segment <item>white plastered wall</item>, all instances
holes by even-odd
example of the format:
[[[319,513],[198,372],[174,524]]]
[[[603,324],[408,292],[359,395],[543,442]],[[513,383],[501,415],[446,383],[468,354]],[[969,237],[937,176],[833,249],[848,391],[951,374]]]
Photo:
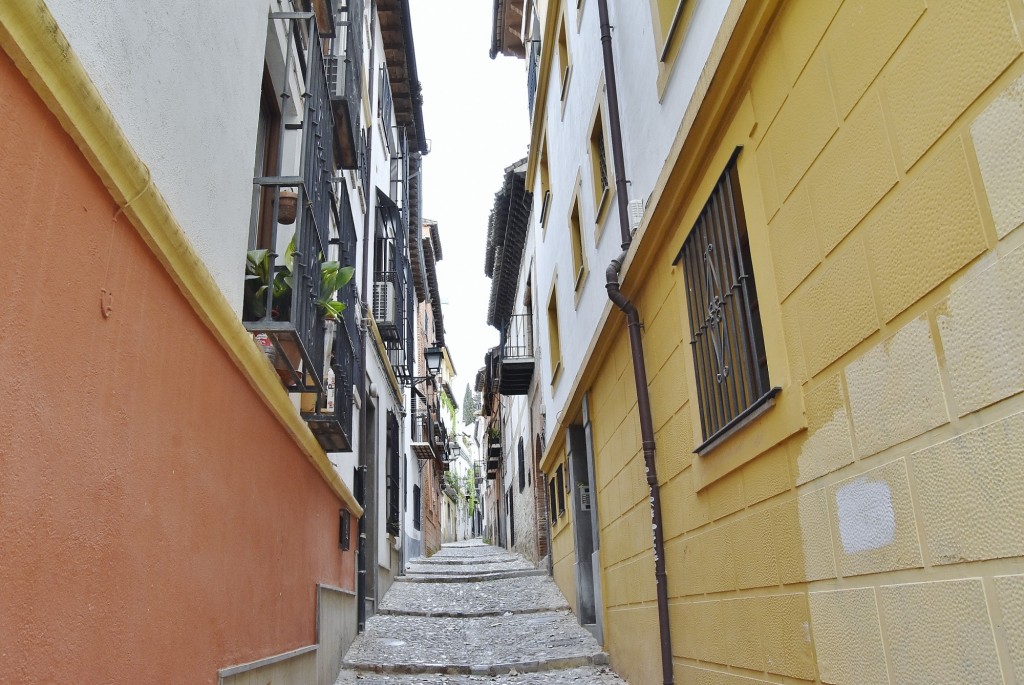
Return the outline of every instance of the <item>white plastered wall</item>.
[[[597,1],[586,0],[578,22],[574,4],[563,0],[569,14],[567,43],[571,55],[572,73],[563,107],[558,78],[549,79],[546,106],[546,140],[552,197],[546,231],[537,225],[543,194],[539,190],[540,174],[535,177],[533,227],[536,237],[537,276],[534,286],[537,297],[539,334],[536,338],[546,352],[549,335],[546,312],[548,295],[556,282],[562,362],[561,375],[552,386],[550,362],[538,359],[543,403],[548,407],[546,428],[548,435],[554,427],[608,302],[605,286],[605,268],[622,251],[616,204],[627,198],[613,197],[598,231],[590,173],[589,147],[590,127],[596,105],[607,98],[599,88],[604,79]],[[658,87],[658,65],[649,2],[632,0],[609,1],[612,32],[629,199],[648,199],[675,139],[680,124],[728,8],[729,0],[707,0],[698,3],[686,28],[682,47],[660,98]],[[567,222],[578,177],[582,237],[588,270],[577,297],[568,264],[572,263]],[[610,176],[613,170],[610,146],[606,157]],[[608,139],[608,118],[604,118],[605,134]]]

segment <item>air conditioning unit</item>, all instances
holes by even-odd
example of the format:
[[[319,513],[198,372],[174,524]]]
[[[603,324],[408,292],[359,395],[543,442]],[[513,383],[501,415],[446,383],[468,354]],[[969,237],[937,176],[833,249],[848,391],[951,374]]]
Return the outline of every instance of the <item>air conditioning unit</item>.
[[[387,281],[379,281],[374,284],[373,299],[373,312],[377,325],[383,335],[386,331],[391,332],[397,330],[397,312],[394,283]]]
[[[628,201],[628,211],[631,234],[635,234],[642,221],[645,211],[646,202],[641,199],[636,199]]]

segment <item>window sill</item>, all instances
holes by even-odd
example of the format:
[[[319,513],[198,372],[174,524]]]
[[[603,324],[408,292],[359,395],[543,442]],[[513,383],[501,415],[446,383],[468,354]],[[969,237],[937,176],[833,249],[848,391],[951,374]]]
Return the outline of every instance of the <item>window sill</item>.
[[[786,391],[789,385],[782,383],[782,391],[778,391],[768,400],[764,401],[742,418],[738,418],[710,439],[694,449],[695,453],[692,460],[694,490],[699,491],[743,466],[791,437],[807,428],[807,419],[803,404],[803,398],[798,385],[795,391]],[[700,418],[693,406],[693,419],[699,426]]]
[[[774,387],[757,400],[750,406],[695,449],[696,454],[704,456],[721,444],[775,406],[775,397],[781,392],[781,387]]]
[[[603,190],[597,202],[595,209],[595,245],[599,242],[603,234],[610,205],[615,194],[615,187],[609,178],[610,185]]]
[[[555,386],[560,376],[562,368],[562,364],[559,360],[552,371],[552,375],[550,384],[553,388]]]

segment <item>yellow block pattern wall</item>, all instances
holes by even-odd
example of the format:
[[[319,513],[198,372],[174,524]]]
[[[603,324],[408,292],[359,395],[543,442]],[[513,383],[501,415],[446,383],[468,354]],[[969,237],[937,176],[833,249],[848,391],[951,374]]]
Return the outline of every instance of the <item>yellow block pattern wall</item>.
[[[643,318],[663,501],[676,682],[728,684],[805,681],[827,683],[1024,683],[1024,229],[1024,62],[1021,58],[1024,3],[1018,0],[794,0],[783,4],[756,56],[715,155],[676,230],[640,251],[675,255],[733,148],[743,145],[738,163],[773,383],[802,401],[802,429],[711,483],[702,482],[692,464],[728,454],[730,440],[701,458],[691,454],[700,439],[699,416],[688,391],[692,369],[681,271],[660,259],[632,293]],[[614,325],[590,387],[600,525],[606,644],[616,669],[636,684],[660,682],[649,504],[625,330]],[[554,531],[556,579],[573,599],[571,541],[564,525]],[[769,410],[763,422],[784,420]]]

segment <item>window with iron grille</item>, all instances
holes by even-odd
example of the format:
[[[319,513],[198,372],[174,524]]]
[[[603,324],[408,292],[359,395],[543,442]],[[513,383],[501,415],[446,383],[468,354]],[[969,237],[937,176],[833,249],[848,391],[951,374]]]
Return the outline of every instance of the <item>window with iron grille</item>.
[[[548,494],[550,518],[552,525],[556,522],[557,518],[556,497],[556,486],[554,478],[548,481]]]
[[[683,268],[702,431],[704,441],[697,451],[709,448],[728,431],[770,401],[779,390],[770,386],[758,300],[734,155],[718,182],[677,257]]]
[[[556,479],[557,485],[556,492],[558,508],[558,516],[562,516],[565,512],[565,484],[566,482],[564,477],[563,466],[559,465],[556,470]]]
[[[398,536],[400,529],[401,497],[401,456],[399,450],[399,428],[396,415],[389,410],[386,439],[386,475],[387,497],[387,514],[386,527],[389,535]]]
[[[526,485],[526,470],[525,457],[524,442],[521,436],[518,442],[518,460],[517,464],[518,470],[518,477],[519,491],[522,492]]]
[[[413,485],[413,528],[418,531],[421,529],[421,488],[417,485]]]
[[[348,551],[350,547],[351,514],[346,510],[341,510],[339,516],[339,548],[343,551]]]

